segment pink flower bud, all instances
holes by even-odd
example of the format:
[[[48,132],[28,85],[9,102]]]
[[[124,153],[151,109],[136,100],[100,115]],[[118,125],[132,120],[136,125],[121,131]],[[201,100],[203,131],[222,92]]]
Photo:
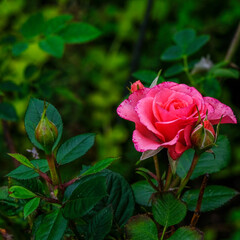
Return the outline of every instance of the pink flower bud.
[[[195,149],[199,154],[204,152],[212,148],[214,145],[216,141],[216,135],[213,127],[209,120],[203,120],[203,123],[198,124],[193,131],[191,135],[191,140],[192,144]]]
[[[131,83],[131,87],[130,92],[132,93],[136,91],[144,88],[144,86],[139,79],[138,81],[137,81],[132,84]]]

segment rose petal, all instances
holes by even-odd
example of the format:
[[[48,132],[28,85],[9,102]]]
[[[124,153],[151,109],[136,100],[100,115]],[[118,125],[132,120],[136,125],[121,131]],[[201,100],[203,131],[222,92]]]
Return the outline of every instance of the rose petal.
[[[210,97],[204,97],[205,105],[208,110],[208,120],[210,120],[213,125],[219,123],[221,116],[223,116],[221,122],[222,123],[231,123],[236,124],[237,122],[236,118],[231,108],[228,106],[222,103],[218,100],[214,98]]]

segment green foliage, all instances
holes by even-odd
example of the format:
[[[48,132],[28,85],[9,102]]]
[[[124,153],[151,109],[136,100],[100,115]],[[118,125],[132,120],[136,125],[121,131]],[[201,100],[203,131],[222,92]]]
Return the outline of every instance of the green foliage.
[[[55,240],[61,240],[67,227],[68,221],[63,217],[61,209],[56,209],[51,213],[46,215],[42,220],[40,224],[36,233],[35,239],[38,240],[50,240],[48,239]]]
[[[129,240],[139,240],[143,239],[143,235],[145,240],[158,240],[158,231],[156,226],[154,222],[148,216],[144,215],[138,215],[131,218],[126,226],[127,235]]]
[[[15,109],[11,104],[7,103],[0,103],[0,119],[11,121],[16,121],[18,119]]]
[[[152,194],[156,192],[156,190],[155,190],[151,187],[147,181],[139,181],[135,183],[131,185],[131,186],[133,190],[134,195],[136,203],[137,203],[144,206],[151,206],[151,198]]]
[[[181,239],[190,240],[202,240],[203,238],[203,237],[199,232],[195,230],[190,228],[191,227],[180,227],[182,228],[178,228],[176,232],[169,238],[167,239],[172,240],[177,240]]]
[[[145,70],[140,70],[138,71],[133,73],[132,76],[139,80],[141,80],[143,83],[148,84],[150,85],[157,76],[157,73],[153,72],[155,71]]]
[[[99,30],[92,26],[86,23],[71,23],[68,25],[59,32],[59,36],[61,36],[65,43],[84,43],[92,40],[96,38],[101,34]]]
[[[24,207],[24,218],[25,218],[32,213],[37,209],[40,203],[40,198],[34,198],[30,200]]]
[[[41,118],[44,108],[44,101],[38,99],[32,98],[31,98],[29,103],[25,117],[25,128],[31,142],[38,148],[44,151],[44,147],[36,140],[35,134],[35,130]],[[53,147],[52,146],[52,150],[56,148],[57,145],[60,140],[61,139],[63,126],[60,114],[59,113],[56,108],[52,105],[46,102],[46,104],[48,104],[48,107],[46,113],[47,117],[50,121],[54,123],[57,128],[58,132],[58,136],[56,141]]]
[[[182,221],[186,214],[187,210],[187,208],[185,204],[178,199],[171,193],[164,193],[159,196],[156,197],[153,201],[152,206],[152,210],[154,218],[160,225],[168,227],[176,224]]]
[[[61,145],[57,153],[57,162],[61,165],[69,163],[84,155],[93,145],[94,144],[95,134],[91,133],[87,133],[89,134],[84,134],[73,137],[65,142],[65,143]]]
[[[176,64],[172,66],[167,69],[164,73],[164,77],[171,77],[176,75],[184,71],[184,66],[181,64]]]
[[[217,172],[223,168],[226,167],[229,162],[230,158],[230,145],[228,140],[227,137],[219,135],[217,142],[217,145],[212,148],[214,155],[209,153],[205,153],[201,154],[200,158],[196,167],[190,179],[194,179],[198,177],[207,173],[212,173]],[[181,178],[185,177],[191,165],[192,159],[193,159],[194,151],[193,149],[188,149],[190,150],[185,151],[180,158],[177,167],[177,173]]]
[[[201,211],[202,212],[210,211],[220,207],[226,203],[238,194],[238,192],[233,189],[223,186],[211,185],[213,186],[207,186],[204,192],[203,199],[200,212]],[[183,201],[187,203],[187,206],[190,211],[194,211],[196,207],[199,194],[199,190],[189,190],[184,193],[184,194],[182,198]]]
[[[64,42],[62,38],[58,36],[50,36],[45,39],[41,40],[39,43],[39,47],[44,51],[55,57],[60,58],[63,56],[64,50]]]
[[[23,165],[21,165],[6,175],[9,177],[11,177],[17,179],[29,179],[34,178],[39,176],[39,174],[37,172],[30,168]],[[49,171],[49,167],[47,161],[48,160],[42,159],[38,159],[36,160],[32,160],[31,163],[35,168],[40,170],[41,171],[45,173],[45,172]]]
[[[109,158],[102,160],[98,162],[93,166],[91,167],[83,173],[82,172],[81,176],[86,176],[88,175],[97,173],[103,170],[109,166],[112,162],[116,160],[116,158]]]
[[[8,155],[14,158],[22,164],[27,167],[33,169],[34,167],[34,166],[26,157],[22,155],[17,153],[13,153],[11,154],[9,153]]]
[[[21,186],[13,186],[9,188],[9,196],[14,198],[25,199],[32,198],[36,196],[36,194]]]
[[[14,43],[12,50],[13,57],[14,56],[18,56],[28,48],[28,44],[24,42],[20,42],[15,44]]]
[[[63,210],[63,213],[64,217],[72,219],[80,217],[86,214],[95,206],[97,202],[103,198],[107,194],[106,189],[106,182],[105,177],[100,176],[96,176],[96,177],[82,183],[81,181],[80,181],[75,189],[74,189],[69,198],[65,203]]]

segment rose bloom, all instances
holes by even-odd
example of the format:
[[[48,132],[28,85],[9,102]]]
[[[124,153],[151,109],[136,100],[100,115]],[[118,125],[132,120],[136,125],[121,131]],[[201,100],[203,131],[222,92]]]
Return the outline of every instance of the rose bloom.
[[[161,149],[162,147],[167,148],[171,158],[175,160],[179,158],[183,152],[192,147],[191,138],[191,133],[199,118],[198,110],[202,119],[206,118],[206,112],[208,112],[208,119],[212,125],[218,124],[222,116],[221,123],[237,123],[236,119],[231,108],[212,97],[203,97],[194,87],[190,87],[184,84],[179,84],[172,82],[164,82],[151,88],[144,88],[135,91],[125,100],[121,103],[117,109],[117,112],[120,117],[135,123],[135,128],[132,139],[137,151],[142,152]]]

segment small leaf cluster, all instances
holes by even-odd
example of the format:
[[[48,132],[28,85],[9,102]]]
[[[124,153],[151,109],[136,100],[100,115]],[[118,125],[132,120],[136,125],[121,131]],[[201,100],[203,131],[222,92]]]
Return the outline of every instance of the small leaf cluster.
[[[130,186],[124,178],[119,174],[106,169],[117,158],[108,158],[98,162],[92,166],[83,166],[78,175],[66,182],[61,182],[61,173],[59,169],[60,166],[71,163],[80,158],[93,146],[95,135],[91,133],[79,135],[71,138],[62,144],[59,144],[62,136],[63,126],[60,114],[54,106],[49,103],[46,113],[47,118],[55,125],[58,131],[58,136],[51,150],[51,155],[47,152],[45,156],[47,158],[30,160],[26,157],[18,153],[8,154],[17,160],[21,165],[7,175],[10,180],[8,187],[1,187],[0,192],[1,212],[8,216],[14,216],[18,215],[23,217],[34,223],[32,227],[32,234],[35,239],[62,239],[64,235],[71,236],[77,239],[104,239],[108,234],[118,237],[122,236],[124,226],[133,213],[135,203],[132,190]],[[39,122],[44,109],[44,101],[38,99],[32,98],[29,103],[25,118],[25,127],[29,138],[33,145],[44,152],[45,152],[44,146],[35,138],[35,129]],[[55,167],[60,182],[54,183],[52,176]]]

